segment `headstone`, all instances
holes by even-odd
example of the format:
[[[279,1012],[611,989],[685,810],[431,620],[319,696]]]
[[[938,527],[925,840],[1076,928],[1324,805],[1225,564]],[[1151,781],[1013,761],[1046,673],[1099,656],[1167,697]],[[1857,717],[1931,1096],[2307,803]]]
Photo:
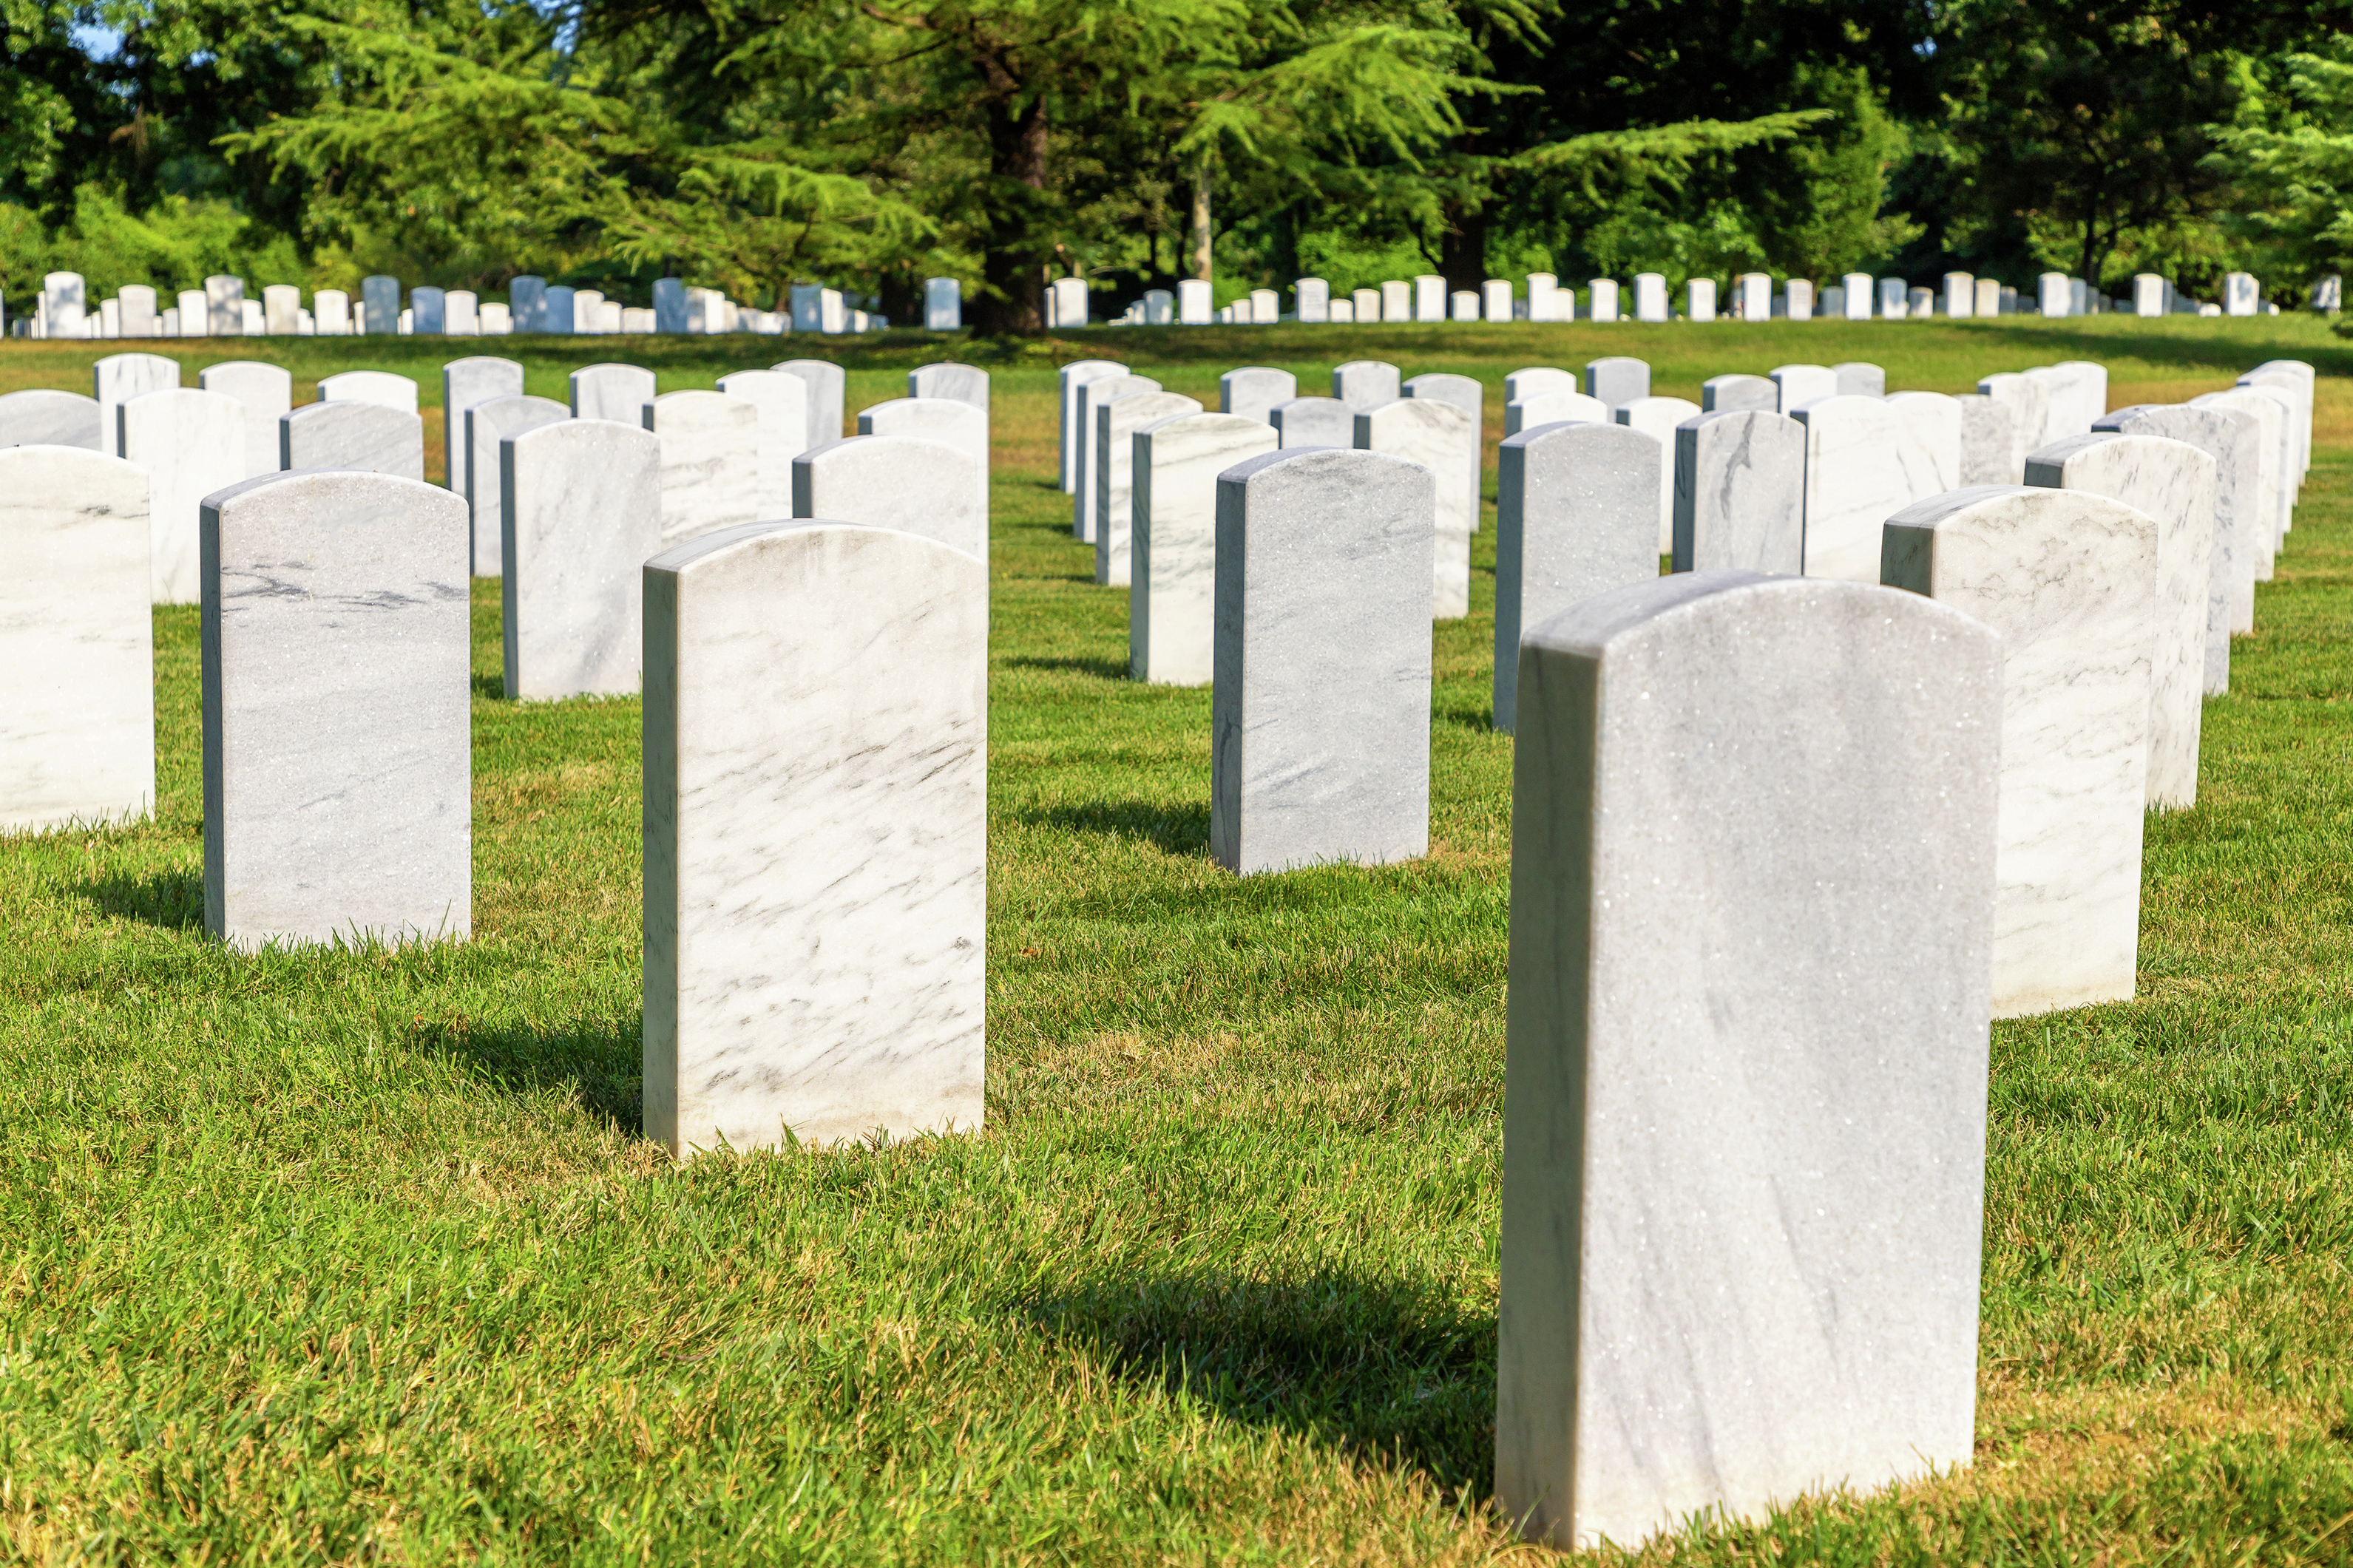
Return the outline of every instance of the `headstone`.
[[[2260,302],[2260,290],[2257,281],[2252,275],[2242,272],[2232,272],[2225,275],[2223,288],[2223,315],[2234,317],[2250,317],[2257,314]]]
[[[2234,541],[2246,548],[2248,581],[2244,625],[2234,611],[2233,632],[2253,631],[2253,583],[2273,580],[2279,537],[2277,522],[2284,482],[2286,411],[2279,401],[2253,388],[2235,387],[2227,392],[2203,395],[2191,400],[2192,407],[2221,409],[2250,416],[2257,422],[2254,480],[2251,487],[2242,471],[2239,494],[2243,500],[2252,490],[2253,500],[2245,528],[2234,531]]]
[[[199,338],[209,335],[207,300],[205,291],[199,289],[179,291],[175,298],[182,337]]]
[[[451,336],[479,337],[484,335],[479,297],[471,290],[449,290],[445,295],[445,332]]]
[[[546,282],[542,277],[523,274],[510,280],[509,300],[515,331],[535,333],[546,331]]]
[[[446,298],[444,289],[427,286],[420,286],[409,289],[412,335],[445,335],[447,330]]]
[[[2216,491],[2200,677],[2203,692],[2215,696],[2229,690],[2230,637],[2234,631],[2252,630],[2253,581],[2251,552],[2246,536],[2253,522],[2250,512],[2258,489],[2260,468],[2256,447],[2261,426],[2253,416],[2217,407],[2141,405],[2105,414],[2094,430],[2185,441],[2207,454],[2215,463]]]
[[[569,379],[569,403],[574,418],[604,420],[643,428],[643,408],[657,397],[655,373],[645,367],[624,363],[606,363],[587,366],[571,373]]]
[[[1103,360],[1079,360],[1061,365],[1059,378],[1061,416],[1061,482],[1064,492],[1075,494],[1082,465],[1082,425],[1080,421],[1079,387],[1095,380],[1129,374],[1128,367],[1116,362]]]
[[[543,306],[545,331],[552,335],[575,335],[576,325],[576,291],[569,286],[549,285],[544,290]]]
[[[1483,282],[1481,294],[1482,318],[1491,322],[1508,322],[1514,319],[1514,286],[1509,279],[1488,279]]]
[[[1331,375],[1331,396],[1357,412],[1397,400],[1401,395],[1401,374],[1396,365],[1376,361],[1349,361],[1335,367]]]
[[[1412,281],[1412,320],[1420,322],[1441,322],[1447,320],[1448,290],[1445,279],[1436,275],[1418,275]]]
[[[2072,313],[2072,293],[2067,277],[2063,274],[2046,272],[2038,278],[2038,310],[2042,316],[2063,318]]]
[[[1928,320],[1935,314],[1935,291],[1924,287],[1914,287],[1908,292],[1906,320]]]
[[[799,377],[772,370],[746,370],[718,376],[717,390],[753,405],[757,415],[756,443],[755,521],[785,521],[792,517],[791,459],[807,447],[808,422],[807,409],[809,384]]]
[[[243,279],[235,276],[216,275],[206,279],[204,295],[208,336],[233,337],[245,335]]]
[[[1124,374],[1083,381],[1075,389],[1075,415],[1081,437],[1077,442],[1077,477],[1072,506],[1073,538],[1092,544],[1096,536],[1096,455],[1091,433],[1096,428],[1096,410],[1122,397],[1162,391],[1161,384],[1152,378]]]
[[[1958,320],[1973,318],[1975,311],[1974,277],[1967,272],[1953,271],[1944,274],[1942,280],[1945,313],[1950,318]]]
[[[1324,323],[1330,320],[1330,296],[1328,281],[1319,278],[1304,278],[1295,280],[1294,287],[1295,316],[1300,322],[1308,324]]]
[[[1220,411],[1269,424],[1272,408],[1297,396],[1297,382],[1293,373],[1268,367],[1250,366],[1227,372],[1219,378]]]
[[[2078,491],[1995,487],[1947,493],[1905,509],[1886,525],[1885,581],[1961,610],[2000,636],[2003,692],[1999,710],[2000,784],[1992,965],[1993,1016],[2009,1017],[2132,997],[2135,986],[2151,669],[2147,634],[2158,563],[2156,523],[2126,504]]]
[[[1247,459],[1219,476],[1210,837],[1213,858],[1239,875],[1337,862],[1377,864],[1419,857],[1428,851],[1434,476],[1419,465],[1366,450],[1289,450]]]
[[[1507,374],[1504,379],[1504,403],[1530,400],[1535,396],[1557,391],[1580,391],[1581,384],[1577,376],[1568,371],[1556,367],[1535,366],[1522,368]]]
[[[478,405],[470,413],[479,442],[496,436],[477,485],[496,496],[476,512],[477,541],[484,521],[494,521],[501,531],[495,546],[501,572],[505,694],[511,699],[554,699],[585,694],[629,695],[640,689],[642,567],[662,549],[661,441],[649,432],[599,421],[571,420],[553,400],[518,397]],[[528,403],[558,412],[525,425],[511,405]],[[498,434],[501,422],[517,426]]]
[[[1179,325],[1210,325],[1213,312],[1214,298],[1211,285],[1207,279],[1187,279],[1178,281],[1176,291]]]
[[[908,373],[908,395],[920,398],[944,398],[968,404],[986,416],[990,407],[990,374],[975,366],[951,362],[945,362],[923,366]]]
[[[1480,529],[1481,459],[1484,440],[1484,386],[1473,377],[1445,373],[1430,373],[1406,380],[1401,388],[1404,397],[1441,402],[1462,411],[1469,421],[1471,448],[1466,502],[1471,531],[1475,533]]]
[[[132,821],[151,815],[156,792],[148,475],[126,461],[78,447],[39,445],[0,449],[0,835]]]
[[[1778,394],[1777,411],[1787,415],[1817,399],[1839,395],[1838,374],[1830,367],[1817,364],[1799,363],[1778,366],[1767,377],[1776,384]]]
[[[107,445],[119,446],[120,437],[101,425],[102,410],[99,401],[72,393],[45,389],[30,389],[0,395],[0,447],[25,446],[67,446],[101,452]]]
[[[468,457],[465,414],[468,409],[494,398],[522,396],[524,382],[523,365],[514,361],[493,356],[476,356],[447,362],[442,372],[444,419],[445,483],[453,490],[467,494],[465,478]]]
[[[1695,322],[1714,322],[1717,317],[1716,304],[1717,291],[1715,280],[1709,279],[1692,279],[1687,282],[1687,318]]]
[[[2147,805],[2158,809],[2188,808],[2196,802],[2204,675],[2208,596],[2211,574],[2216,484],[2214,458],[2193,446],[2164,437],[2097,431],[2042,448],[2028,460],[2028,484],[2104,496],[2133,507],[2157,522],[2157,574],[2148,629],[2152,660],[2147,780]]]
[[[936,277],[925,279],[925,329],[934,331],[955,331],[962,330],[960,281],[955,278]]]
[[[976,503],[984,518],[989,513],[990,445],[988,415],[965,402],[946,398],[915,396],[884,401],[860,412],[858,418],[859,435],[902,436],[949,445],[965,453],[975,463],[979,487]]]
[[[2021,479],[2027,456],[2047,443],[2044,437],[2050,420],[2051,388],[2047,383],[2023,374],[2002,373],[1983,377],[1978,383],[1978,391],[2009,408],[2011,417],[2012,470]]]
[[[673,276],[655,279],[652,288],[652,307],[655,312],[657,331],[665,334],[684,333],[689,327],[687,292],[683,280]]]
[[[1504,405],[1504,434],[1509,437],[1549,424],[1570,420],[1583,420],[1602,423],[1613,423],[1610,406],[1597,398],[1574,390],[1546,390]]]
[[[408,377],[383,372],[356,371],[337,374],[321,379],[317,384],[319,401],[364,401],[414,415],[418,411],[418,384]]]
[[[1135,680],[1171,685],[1206,685],[1212,679],[1217,531],[1217,479],[1227,468],[1275,450],[1279,437],[1269,423],[1238,415],[1201,413],[1160,420],[1135,435],[1130,563],[1131,674]]]
[[[1910,292],[1908,282],[1901,278],[1883,278],[1875,280],[1879,307],[1878,313],[1882,320],[1900,321],[1907,319]]]
[[[1270,418],[1285,449],[1316,447],[1353,447],[1355,410],[1337,398],[1302,397],[1279,405],[1271,410]]]
[[[1113,400],[1095,410],[1096,439],[1089,470],[1096,489],[1093,537],[1096,584],[1124,588],[1131,585],[1132,522],[1134,501],[1134,449],[1137,434],[1162,421],[1202,413],[1198,401],[1166,392],[1143,393]]]
[[[155,604],[196,604],[203,589],[198,508],[205,497],[247,478],[248,447],[245,429],[249,415],[237,399],[208,390],[180,388],[148,393],[127,402],[117,410],[119,445],[125,458],[147,471],[151,483],[151,591]]]
[[[1736,280],[1736,301],[1740,319],[1747,322],[1760,322],[1771,320],[1773,289],[1771,277],[1767,273],[1752,272],[1740,275]]]
[[[1170,290],[1152,289],[1146,291],[1144,297],[1144,320],[1146,325],[1164,326],[1176,324],[1176,295]]]
[[[357,400],[307,404],[282,416],[279,421],[280,452],[271,470],[343,470],[378,473],[423,481],[425,441],[419,416]]]
[[[978,476],[969,454],[937,442],[907,437],[860,436],[817,447],[797,456],[794,460],[794,517],[841,519],[866,527],[901,530],[937,541],[986,561],[988,517],[977,508]]]
[[[1620,287],[1614,279],[1596,279],[1588,281],[1590,305],[1588,320],[1598,322],[1614,322],[1620,319]],[[1647,391],[1647,366],[1643,386]]]
[[[1470,541],[1476,510],[1470,502],[1479,467],[1479,432],[1469,416],[1458,408],[1432,400],[1401,399],[1354,414],[1354,447],[1403,458],[1430,469],[1436,478],[1437,492],[1433,544],[1433,619],[1459,619],[1469,616]]]
[[[1806,321],[1813,319],[1817,307],[1814,287],[1809,279],[1792,279],[1786,283],[1786,307],[1788,320]]]
[[[1052,280],[1050,291],[1050,302],[1054,314],[1050,325],[1060,330],[1073,330],[1086,327],[1090,321],[1090,301],[1088,286],[1084,279],[1065,277]]]
[[[269,335],[298,335],[301,291],[297,286],[280,284],[265,286],[262,302],[267,331]]]
[[[1794,418],[1765,408],[1715,412],[1680,423],[1673,434],[1672,569],[1676,572],[1736,571],[1798,576],[1804,569],[1805,427]]]
[[[1975,280],[1974,290],[1973,313],[1980,317],[1993,317],[2003,313],[2002,297],[2003,289],[1998,280],[1981,278]]]
[[[1873,311],[1873,280],[1869,274],[1850,273],[1843,276],[1843,316],[1848,321],[1871,321]]]
[[[2022,470],[2012,464],[2016,447],[2010,405],[1984,394],[1967,394],[1955,397],[1961,415],[1961,449],[1958,484],[1961,488],[1987,484],[2016,484],[2022,479]]]
[[[1837,380],[1837,393],[1841,395],[1859,395],[1881,397],[1885,395],[1885,372],[1882,366],[1865,362],[1846,362],[1831,367]]]
[[[1919,500],[1961,487],[1962,413],[1958,401],[1948,395],[1923,391],[1894,394],[1885,400],[1902,420],[1906,448],[1902,458],[1913,477],[1913,500]]]
[[[2320,277],[2312,284],[2308,298],[2309,307],[2317,311],[2335,313],[2342,309],[2342,274],[2331,273]]]
[[[489,399],[473,405],[464,414],[465,462],[459,472],[471,517],[470,563],[473,576],[494,577],[503,575],[505,518],[501,476],[501,442],[527,431],[571,418],[566,405],[543,397],[518,395]],[[622,441],[604,421],[594,439]],[[644,431],[631,431],[626,445],[635,450]]]
[[[1664,322],[1670,316],[1665,278],[1654,271],[1637,274],[1634,279],[1635,318],[1640,322]]]
[[[123,286],[119,294],[122,337],[135,339],[150,339],[160,335],[156,289],[147,285],[132,284]]]
[[[660,395],[640,407],[640,423],[659,441],[660,534],[665,546],[756,521],[759,453],[758,412],[754,405],[716,391],[687,390]]]
[[[1548,272],[1535,272],[1527,276],[1527,294],[1528,320],[1542,322],[1555,321],[1554,301],[1560,291],[1556,274]]]
[[[844,427],[846,374],[841,365],[830,360],[797,359],[776,363],[771,369],[797,376],[807,384],[808,447],[841,438]]]
[[[1658,507],[1658,526],[1654,554],[1666,555],[1672,550],[1673,493],[1673,458],[1676,426],[1704,411],[1687,400],[1670,397],[1643,397],[1630,401],[1613,409],[1613,422],[1646,434],[1659,443],[1661,449],[1661,490]]]
[[[182,384],[180,362],[156,353],[129,353],[105,356],[96,361],[92,368],[93,394],[99,406],[101,449],[110,449],[108,455],[120,456],[115,410],[131,398],[154,391],[176,388]]]
[[[1534,426],[1504,439],[1499,450],[1493,722],[1499,731],[1515,728],[1519,646],[1525,634],[1597,594],[1658,575],[1656,513],[1663,454],[1654,438],[1609,422]]]
[[[1804,574],[1867,583],[1880,579],[1882,531],[1888,519],[1923,496],[1938,493],[1926,486],[1935,476],[1916,466],[1917,452],[1901,413],[1878,397],[1842,395],[1805,404],[1792,416],[1807,427]]]
[[[233,397],[245,408],[246,458],[239,478],[256,477],[278,471],[281,466],[279,422],[291,406],[292,376],[287,367],[265,362],[232,361],[209,365],[199,373],[198,384],[204,390]]]
[[[597,289],[575,289],[570,292],[572,330],[575,335],[594,335],[603,329],[604,295]]]
[[[726,531],[665,552],[645,565],[645,1132],[682,1159],[695,1149],[828,1144],[979,1130],[985,1111],[987,569],[968,553],[902,533],[828,521]]]
[[[1635,1547],[1693,1519],[1756,1520],[1820,1487],[1869,1489],[1959,1469],[1973,1458],[1989,1037],[1988,985],[2002,649],[1967,617],[1860,585],[1726,573],[1680,577],[1620,589],[1535,628],[1518,652],[1526,689],[1514,791],[1495,1494],[1502,1513],[1550,1545]]]
[[[2296,396],[2287,388],[2274,384],[2242,383],[2232,390],[2254,395],[2274,405],[2277,410],[2274,508],[2272,517],[2271,552],[2274,557],[2284,547],[2284,538],[2291,526],[2298,477],[2297,430],[2299,405]],[[2268,581],[2270,561],[2264,565]]]
[[[1707,412],[1726,412],[1745,410],[1778,411],[1780,388],[1772,379],[1750,374],[1723,374],[1707,379],[1703,384],[1702,410]]]
[[[1846,308],[1847,291],[1841,284],[1827,286],[1822,291],[1820,309],[1823,320],[1847,320]]]
[[[1359,323],[1378,323],[1381,319],[1383,304],[1382,291],[1375,289],[1359,289],[1352,291],[1351,299],[1355,321]]]
[[[79,338],[84,335],[83,325],[87,311],[87,285],[81,274],[68,272],[53,272],[45,276],[39,304],[42,316],[47,326],[47,336],[55,338]]]
[[[2239,376],[2236,384],[2246,386],[2273,385],[2289,394],[2294,429],[2294,466],[2291,471],[2293,490],[2299,491],[2306,473],[2309,473],[2316,374],[2313,367],[2300,361],[2269,361]],[[2288,509],[2282,517],[2283,532],[2292,528],[2293,496]]]
[[[1643,360],[1624,356],[1610,356],[1588,362],[1584,374],[1584,391],[1613,408],[1650,395],[1651,367]]]
[[[2160,274],[2143,273],[2134,276],[2134,300],[2136,316],[2144,319],[2161,317],[2167,313],[2165,279]]]
[[[1279,296],[1274,289],[1262,289],[1251,290],[1247,301],[1248,316],[1244,319],[1253,324],[1278,324],[1281,316]]]

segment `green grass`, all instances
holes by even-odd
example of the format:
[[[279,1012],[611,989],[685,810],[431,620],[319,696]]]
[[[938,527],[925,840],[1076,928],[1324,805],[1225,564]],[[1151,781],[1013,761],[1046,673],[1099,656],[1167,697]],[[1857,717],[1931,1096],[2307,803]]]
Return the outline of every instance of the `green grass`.
[[[195,613],[158,611],[159,816],[141,827],[0,841],[0,1555],[32,1561],[1424,1563],[1525,1552],[1490,1514],[1510,744],[1487,725],[1493,531],[1478,536],[1472,617],[1439,628],[1430,858],[1235,881],[1206,859],[1208,694],[1125,682],[1124,595],[1096,589],[1052,477],[1054,358],[1112,353],[1198,396],[1229,365],[1372,357],[1482,375],[1623,351],[1652,359],[1662,393],[1788,360],[1879,359],[1896,385],[1960,390],[1984,372],[2080,356],[2106,360],[2118,399],[2187,395],[2283,353],[2353,370],[2312,321],[1356,329],[1110,332],[985,353],[997,375],[988,1131],[882,1150],[708,1158],[679,1170],[638,1135],[638,705],[502,701],[495,584],[475,590],[476,941],[422,949],[233,956],[203,940]],[[2315,476],[2226,697],[2209,702],[2200,806],[2149,824],[2139,998],[1995,1030],[1978,1463],[1903,1492],[1820,1502],[1652,1548],[1652,1561],[2285,1563],[2353,1560],[2353,876],[2352,400],[2324,381]],[[807,344],[644,340],[525,343],[532,391],[561,395],[565,370],[603,357],[638,359],[677,387]],[[308,381],[362,364],[433,374],[448,345],[377,340],[250,345]],[[897,338],[843,345],[854,411],[940,350]],[[87,386],[90,346],[0,345],[0,385]]]

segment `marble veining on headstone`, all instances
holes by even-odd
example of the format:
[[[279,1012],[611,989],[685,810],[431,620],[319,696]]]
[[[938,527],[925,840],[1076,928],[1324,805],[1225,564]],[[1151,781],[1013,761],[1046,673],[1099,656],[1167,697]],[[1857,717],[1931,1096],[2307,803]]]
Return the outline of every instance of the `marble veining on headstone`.
[[[422,481],[424,477],[423,426],[418,416],[369,403],[344,401],[310,404],[281,416],[279,424],[280,448],[273,470],[352,470],[386,474]]]
[[[469,500],[471,527],[470,560],[472,575],[494,578],[502,574],[505,521],[501,480],[501,443],[510,437],[571,417],[567,405],[538,396],[511,396],[478,402],[465,411],[465,458],[462,492]]]
[[[0,395],[0,447],[18,446],[70,446],[100,452],[107,445],[119,445],[119,436],[101,431],[101,405],[96,399],[78,394],[47,389],[28,389]]]
[[[2110,412],[2095,425],[2095,430],[2168,437],[2194,445],[2214,459],[2216,487],[2201,684],[2206,695],[2219,695],[2229,690],[2230,638],[2235,630],[2252,630],[2253,576],[2243,530],[2250,526],[2245,511],[2254,493],[2258,466],[2254,448],[2260,426],[2253,416],[2221,408],[2140,404]]]
[[[522,426],[497,437],[488,486],[499,500],[479,510],[477,527],[494,513],[500,524],[505,692],[510,699],[554,699],[583,694],[627,695],[638,691],[642,645],[642,568],[662,547],[661,443],[649,432],[605,422],[558,417]],[[494,434],[507,402],[553,404],[551,399],[512,399],[475,405],[476,439]]]
[[[937,541],[986,561],[987,518],[976,506],[978,473],[968,453],[934,441],[898,436],[860,436],[814,447],[793,459],[795,518],[828,518],[865,527],[897,529]]]
[[[1767,408],[1716,412],[1681,423],[1674,432],[1672,571],[1738,571],[1796,576],[1803,572],[1805,428],[1798,420]]]
[[[120,456],[114,410],[132,397],[153,391],[178,388],[182,384],[180,362],[162,355],[136,352],[107,355],[95,362],[92,368],[93,395],[100,407],[101,447],[112,456]]]
[[[758,414],[754,405],[716,391],[688,390],[661,395],[640,407],[640,424],[657,437],[660,449],[661,538],[665,545],[755,521],[758,472]]]
[[[1134,439],[1134,468],[1130,551],[1130,647],[1132,678],[1155,684],[1203,685],[1212,680],[1218,476],[1229,467],[1277,449],[1279,437],[1269,423],[1244,416],[1202,413],[1165,419],[1138,432]]]

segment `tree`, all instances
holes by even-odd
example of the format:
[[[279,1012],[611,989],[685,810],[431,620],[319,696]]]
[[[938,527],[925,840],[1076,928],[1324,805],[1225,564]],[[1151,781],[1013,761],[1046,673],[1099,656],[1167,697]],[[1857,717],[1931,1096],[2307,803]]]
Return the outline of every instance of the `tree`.
[[[2289,53],[2270,70],[2251,73],[2251,87],[2232,125],[2213,128],[2217,150],[2207,169],[2214,177],[2233,179],[2242,198],[2230,218],[2231,227],[2270,252],[2274,265],[2310,279],[2327,272],[2343,273],[2353,259],[2353,37],[2329,36],[2310,51]]]

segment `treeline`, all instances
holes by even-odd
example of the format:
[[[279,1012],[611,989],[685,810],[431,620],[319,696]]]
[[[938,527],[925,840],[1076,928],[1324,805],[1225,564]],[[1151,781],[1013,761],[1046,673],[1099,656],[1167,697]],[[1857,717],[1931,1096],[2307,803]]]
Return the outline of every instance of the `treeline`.
[[[2158,271],[2211,296],[2225,270],[2253,270],[2282,300],[2353,252],[2353,41],[2344,8],[2276,0],[110,0],[94,7],[29,0],[11,9],[0,116],[10,151],[0,208],[0,285],[15,302],[49,268],[82,271],[98,295],[130,282],[190,287],[209,273],[344,287],[366,271],[491,290],[528,271],[636,300],[671,271],[765,307],[796,278],[841,285],[913,320],[926,275],[965,279],[968,321],[988,331],[1034,329],[1046,278],[1081,273],[1122,300],[1183,277],[1212,276],[1220,298],[1314,274],[1343,288],[1432,270],[1466,289],[1493,275],[1902,274],[2071,272],[2120,293],[2134,271]]]

